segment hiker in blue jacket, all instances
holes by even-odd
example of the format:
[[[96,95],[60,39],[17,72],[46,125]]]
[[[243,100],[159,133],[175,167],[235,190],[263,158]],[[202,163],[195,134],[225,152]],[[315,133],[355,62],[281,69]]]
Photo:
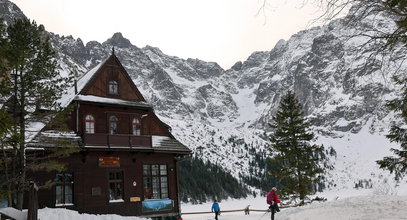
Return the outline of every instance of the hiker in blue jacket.
[[[218,203],[217,200],[214,200],[214,202],[211,209],[212,212],[215,212],[215,219],[218,220],[218,216],[220,211],[220,208]]]

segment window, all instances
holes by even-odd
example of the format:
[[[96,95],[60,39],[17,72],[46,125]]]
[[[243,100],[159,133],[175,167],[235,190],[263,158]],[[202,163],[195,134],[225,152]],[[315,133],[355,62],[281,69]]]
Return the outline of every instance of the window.
[[[123,199],[123,172],[121,171],[112,171],[110,172],[109,173],[109,201],[122,201]]]
[[[157,199],[168,198],[168,184],[167,165],[145,165],[147,164],[143,165],[143,185],[144,197],[147,199]]]
[[[91,134],[95,133],[95,121],[93,116],[91,115],[86,115],[85,120],[85,132]]]
[[[117,81],[111,80],[111,82],[110,80],[108,84],[109,86],[109,94],[118,94],[118,85]]]
[[[141,125],[139,119],[135,118],[134,118],[132,122],[133,135],[137,135],[137,136],[141,135]]]
[[[116,116],[112,115],[114,116],[110,116],[109,119],[109,130],[110,134],[116,134],[117,132],[117,124],[118,120]]]
[[[73,185],[74,181],[72,173],[57,173],[56,178],[56,184],[55,188],[56,198],[56,205],[73,205]]]

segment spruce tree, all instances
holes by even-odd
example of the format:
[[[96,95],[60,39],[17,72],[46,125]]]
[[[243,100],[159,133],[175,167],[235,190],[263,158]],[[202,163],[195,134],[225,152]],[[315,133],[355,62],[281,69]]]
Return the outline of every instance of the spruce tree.
[[[288,91],[281,99],[278,111],[273,118],[273,122],[270,125],[273,131],[270,137],[271,144],[270,146],[271,156],[268,161],[268,173],[272,178],[276,180],[283,197],[293,199],[299,199],[303,205],[307,196],[314,193],[315,184],[319,182],[324,172],[324,163],[326,159],[324,148],[325,147],[310,143],[314,140],[314,134],[310,128],[311,124],[305,119],[302,107],[295,95],[292,91]]]
[[[401,85],[403,85],[403,92],[401,97],[388,102],[387,106],[393,111],[399,115],[397,116],[403,120],[399,123],[394,123],[391,127],[389,133],[386,137],[392,142],[399,143],[400,145],[400,149],[391,148],[391,151],[397,156],[389,156],[377,161],[380,166],[380,168],[389,170],[390,172],[395,174],[395,179],[399,180],[404,177],[407,173],[407,127],[406,129],[407,121],[407,78],[403,79],[399,79],[395,78],[396,82]]]
[[[23,195],[28,186],[28,180],[26,174],[30,168],[36,167],[61,168],[55,164],[40,165],[38,161],[32,158],[26,153],[27,135],[26,128],[32,121],[41,121],[46,123],[44,112],[49,116],[50,111],[56,111],[60,110],[58,100],[68,85],[68,78],[61,77],[59,73],[57,61],[49,40],[42,26],[38,26],[35,22],[25,18],[16,20],[6,29],[1,29],[0,40],[0,80],[2,87],[0,91],[2,100],[1,106],[9,112],[12,122],[7,129],[9,133],[6,137],[12,138],[8,143],[2,142],[2,146],[8,146],[2,148],[5,157],[9,157],[13,160],[3,160],[6,161],[11,161],[11,166],[10,179],[15,187],[17,203],[16,207],[22,210],[23,204]],[[37,164],[28,164],[33,160]],[[58,155],[62,155],[59,151]]]

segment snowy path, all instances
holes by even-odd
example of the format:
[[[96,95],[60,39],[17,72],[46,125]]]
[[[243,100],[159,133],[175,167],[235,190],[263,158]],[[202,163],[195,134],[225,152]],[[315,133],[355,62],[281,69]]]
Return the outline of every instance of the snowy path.
[[[280,212],[276,214],[276,220],[359,220],[372,220],[376,219],[385,220],[407,220],[407,196],[362,196],[358,197],[351,197],[340,200],[320,203],[316,203],[302,207],[284,209]],[[245,216],[244,213],[225,213],[220,216],[219,220],[260,220],[270,219],[270,215],[269,213],[265,215],[255,212],[257,213],[251,213],[250,216]],[[190,215],[183,216],[183,220],[201,220],[214,219],[212,215],[202,215],[196,216]],[[239,202],[228,202],[222,205],[225,207],[234,206],[236,208],[241,208]],[[254,202],[258,202],[256,198]],[[247,204],[249,200],[245,200]]]
[[[384,220],[407,220],[407,196],[358,196],[320,203],[316,203],[302,207],[283,209],[276,216],[276,220],[373,220],[377,219]],[[62,209],[52,209],[47,208],[39,210],[39,218],[42,220],[69,220],[73,219],[78,220],[125,220],[129,219],[136,220],[136,219],[145,220],[145,219],[133,217],[123,217],[115,215],[97,215],[79,214],[73,211]],[[265,209],[264,201],[265,197],[260,197],[241,200],[231,200],[220,203],[221,209],[227,210],[234,209],[241,209],[250,204],[252,209]],[[222,213],[218,220],[263,220],[270,219],[270,214],[262,215],[265,213],[253,212],[249,215],[245,215],[242,211],[241,213]],[[211,203],[206,203],[199,205],[183,205],[183,212],[210,211]],[[201,215],[184,215],[183,220],[204,220],[215,219],[213,214],[203,214]]]

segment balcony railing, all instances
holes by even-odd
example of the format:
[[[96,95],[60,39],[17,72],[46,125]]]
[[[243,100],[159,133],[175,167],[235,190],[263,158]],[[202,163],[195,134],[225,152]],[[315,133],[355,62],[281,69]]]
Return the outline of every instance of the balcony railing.
[[[114,147],[120,146],[121,147],[131,147],[129,148],[136,147],[134,148],[141,147],[152,147],[152,137],[150,136],[139,136],[124,134],[103,134],[97,133],[95,134],[84,134],[84,139],[85,145],[97,146]]]

